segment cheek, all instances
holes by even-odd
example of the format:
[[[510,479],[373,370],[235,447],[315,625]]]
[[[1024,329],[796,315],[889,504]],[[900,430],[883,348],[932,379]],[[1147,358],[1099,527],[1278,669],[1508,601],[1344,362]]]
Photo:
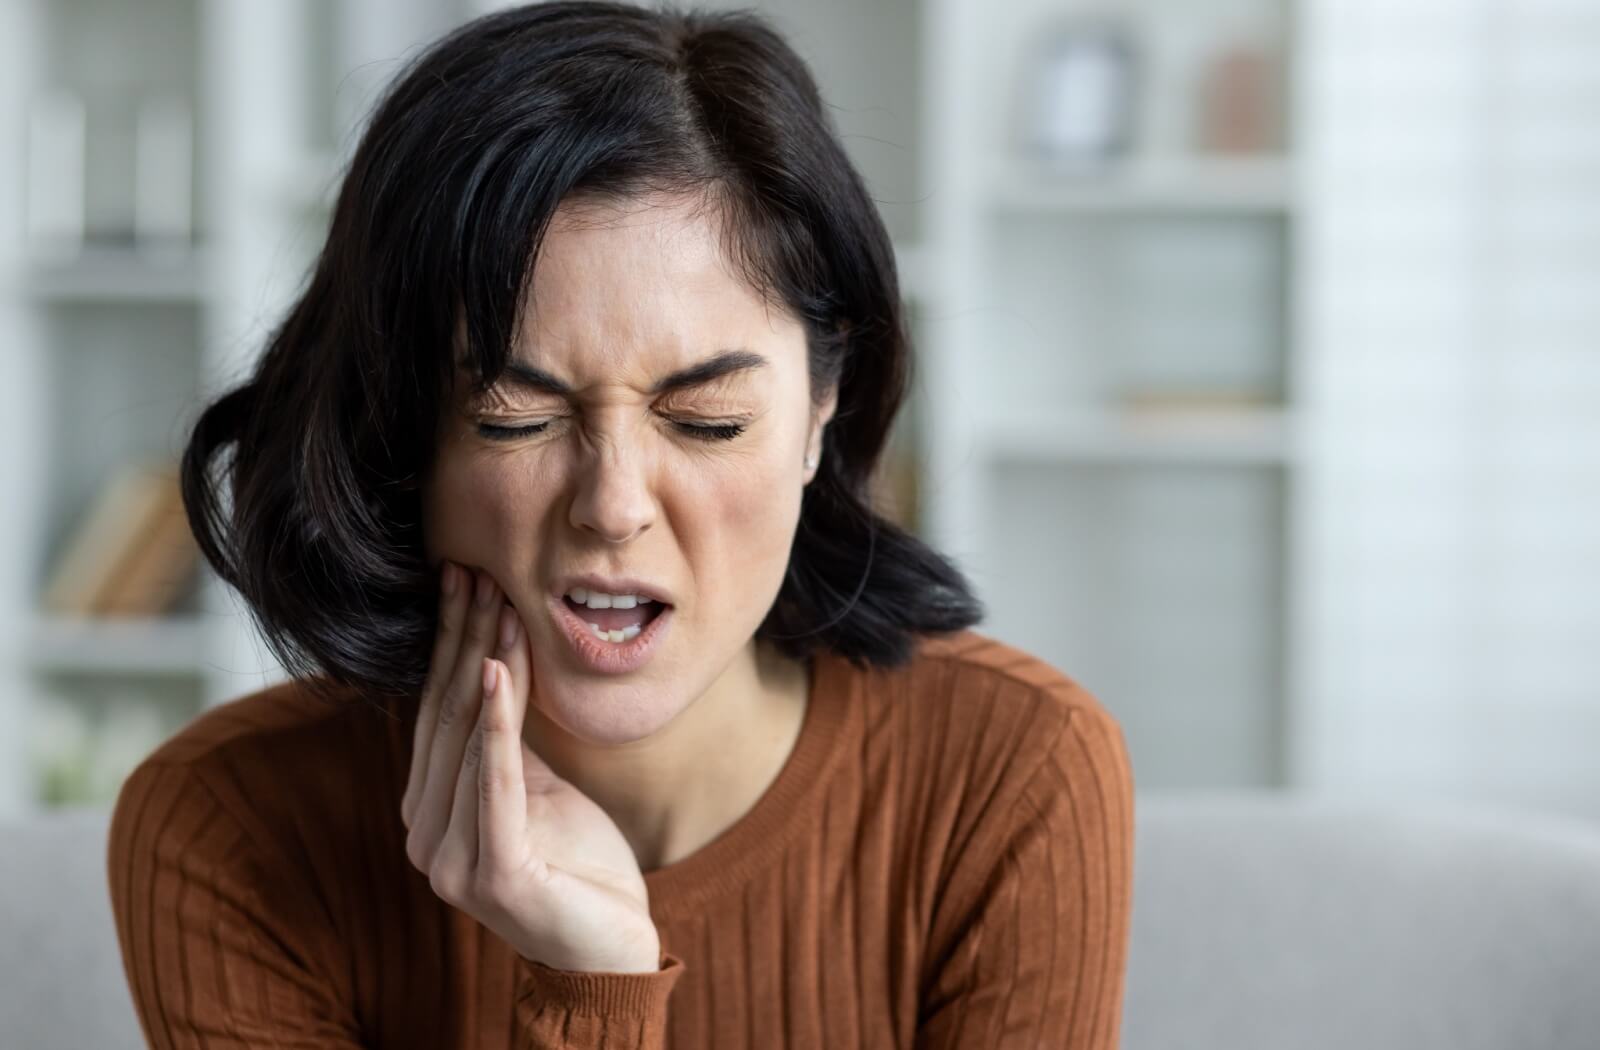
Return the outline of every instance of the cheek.
[[[801,490],[799,474],[791,477],[770,461],[756,469],[707,473],[686,505],[693,515],[694,550],[699,556],[695,574],[700,586],[719,591],[718,607],[748,604],[763,612],[775,597],[786,568],[799,513]]]
[[[431,555],[497,570],[508,564],[518,564],[518,558],[534,545],[538,514],[546,499],[531,479],[537,475],[517,466],[514,456],[458,456],[442,460],[425,495],[425,530]]]

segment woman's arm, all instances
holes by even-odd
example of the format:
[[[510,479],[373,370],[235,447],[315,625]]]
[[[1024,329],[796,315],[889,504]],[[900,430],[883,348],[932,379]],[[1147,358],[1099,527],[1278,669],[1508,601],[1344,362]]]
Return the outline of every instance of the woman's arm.
[[[1133,784],[1123,736],[1116,722],[1100,707],[1074,708],[1048,756],[1014,800],[992,816],[1007,827],[997,846],[957,863],[933,918],[935,960],[930,964],[915,1046],[920,1050],[965,1048],[1111,1050],[1118,1044],[1131,911]]]
[[[310,896],[227,811],[189,766],[147,760],[125,780],[112,815],[108,843],[108,878],[117,934],[135,1008],[148,1045],[157,1050],[244,1050],[276,1046],[310,1050],[360,1050],[341,947],[327,919]]]
[[[351,965],[330,919],[299,878],[220,804],[199,774],[186,765],[147,761],[126,779],[112,815],[108,844],[108,878],[116,928],[135,1009],[148,1045],[157,1050],[361,1050],[365,1046],[352,1010]],[[663,1045],[667,999],[684,963],[666,952],[656,973],[624,974],[563,971],[519,958],[513,1024],[515,1050]]]

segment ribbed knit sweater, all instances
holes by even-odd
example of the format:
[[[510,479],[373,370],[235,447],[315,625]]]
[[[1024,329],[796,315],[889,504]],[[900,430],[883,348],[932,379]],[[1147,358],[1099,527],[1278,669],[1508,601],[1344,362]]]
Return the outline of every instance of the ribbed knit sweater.
[[[643,974],[563,972],[519,956],[505,941],[438,897],[407,857],[399,804],[408,775],[415,705],[391,715],[356,700],[336,707],[289,681],[207,710],[162,744],[126,780],[113,811],[108,854],[109,886],[127,977],[146,1038],[153,1048],[428,1048],[713,1048],[719,1050],[794,1048],[1114,1048],[1118,1039],[1131,904],[1133,780],[1119,724],[1085,688],[1039,659],[971,630],[922,641],[911,664],[867,671],[829,653],[815,657],[802,729],[777,777],[744,816],[693,855],[643,874],[662,947],[659,970]]]

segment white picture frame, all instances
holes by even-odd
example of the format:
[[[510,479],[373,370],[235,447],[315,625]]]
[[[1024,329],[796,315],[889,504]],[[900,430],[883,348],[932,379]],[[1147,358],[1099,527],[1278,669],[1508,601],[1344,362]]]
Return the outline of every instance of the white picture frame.
[[[1137,55],[1133,28],[1119,19],[1085,18],[1058,22],[1043,30],[1025,79],[1021,133],[1024,150],[1033,160],[1055,170],[1096,171],[1110,166],[1128,154],[1133,147],[1137,93]]]

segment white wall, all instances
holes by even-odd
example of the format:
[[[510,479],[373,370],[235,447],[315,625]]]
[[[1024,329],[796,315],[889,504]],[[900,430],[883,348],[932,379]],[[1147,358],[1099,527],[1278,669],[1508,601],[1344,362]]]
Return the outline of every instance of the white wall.
[[[1308,785],[1355,792],[1450,794],[1554,806],[1600,816],[1600,324],[1600,5],[1572,0],[1312,0],[1306,27],[1304,313],[1311,444],[1302,694],[1299,766]]]

